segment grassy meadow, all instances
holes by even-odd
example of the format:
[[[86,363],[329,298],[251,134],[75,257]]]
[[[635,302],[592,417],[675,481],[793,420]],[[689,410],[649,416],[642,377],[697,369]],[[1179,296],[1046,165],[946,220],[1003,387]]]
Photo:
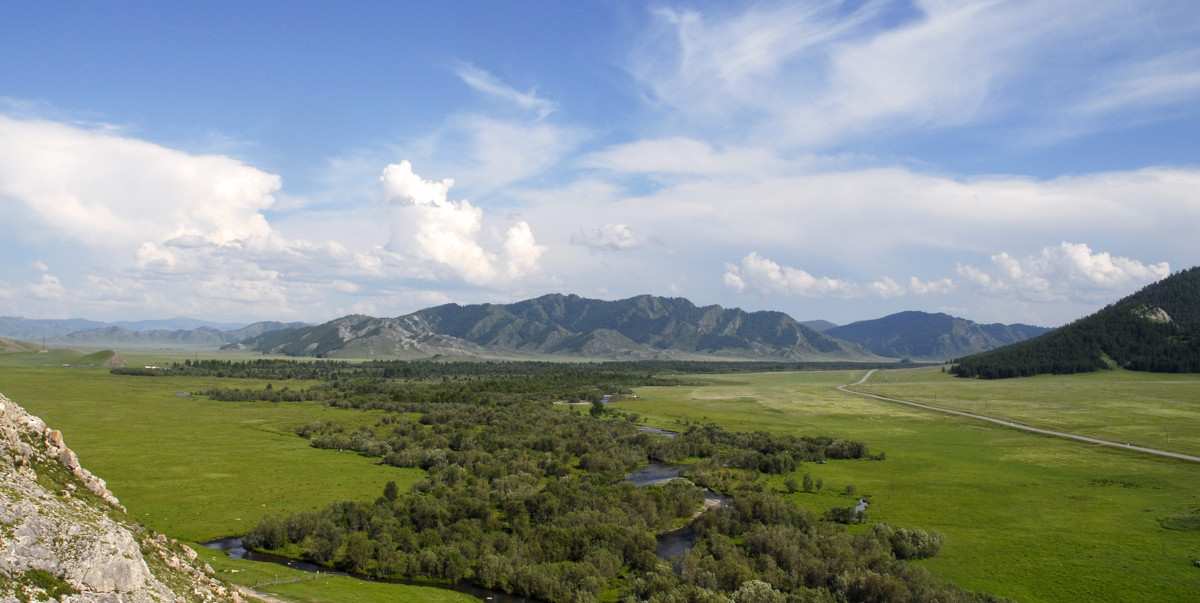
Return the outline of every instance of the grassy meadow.
[[[1192,455],[1200,457],[1200,381],[1195,375],[1147,373],[1119,370],[1064,376],[1043,376],[989,381],[955,378],[934,368],[879,372],[856,390],[1005,419],[1038,427]]]
[[[948,540],[938,557],[916,563],[968,589],[985,591],[1023,601],[1191,601],[1200,590],[1200,570],[1191,565],[1200,555],[1200,465],[1015,431],[996,425],[840,393],[835,386],[859,380],[863,371],[712,376],[701,386],[638,388],[638,399],[619,403],[618,408],[640,413],[648,424],[674,430],[689,422],[714,422],[727,428],[846,437],[867,443],[873,453],[885,452],[886,461],[836,461],[802,466],[796,475],[809,472],[825,486],[819,493],[795,493],[792,499],[814,510],[851,505],[857,497],[844,494],[847,484],[868,497],[870,521],[943,532]],[[876,373],[912,392],[920,390],[922,379],[939,380],[941,371],[916,369]],[[1041,379],[1037,387],[1051,399],[1068,400],[1083,377]],[[1200,385],[1200,377],[1181,377],[1172,391],[1183,397]],[[1014,385],[974,381],[979,388]],[[899,391],[879,389],[880,393],[902,397]],[[1106,408],[1115,408],[1120,401],[1109,399]],[[945,392],[963,385],[950,381]],[[1157,427],[1166,428],[1173,421],[1167,418]],[[938,396],[938,403],[945,405],[948,394]]]
[[[1200,591],[1200,571],[1191,562],[1200,558],[1200,465],[1015,431],[996,425],[841,393],[834,387],[859,380],[864,370],[685,377],[702,385],[638,388],[637,398],[615,403],[614,408],[640,413],[646,424],[676,430],[690,422],[713,422],[726,428],[841,437],[862,441],[887,459],[804,464],[795,474],[798,482],[806,471],[823,484],[820,492],[790,494],[793,500],[816,511],[853,504],[859,496],[868,496],[870,521],[943,532],[948,540],[938,557],[915,563],[962,586],[1028,602],[1079,601],[1190,600]],[[214,386],[263,389],[267,382],[240,379],[113,376],[105,368],[70,366],[80,355],[54,351],[48,354],[0,353],[0,391],[60,431],[86,467],[106,479],[135,521],[190,543],[245,532],[266,512],[314,509],[336,499],[374,500],[389,479],[407,488],[422,472],[379,465],[355,454],[315,449],[294,433],[295,427],[314,420],[373,424],[377,413],[329,408],[316,403],[213,402],[176,394]],[[1010,418],[1026,423],[1116,438],[1194,454],[1200,451],[1200,377],[1113,373],[991,382],[952,379],[935,368],[881,371],[860,390]],[[334,578],[259,588],[298,601],[467,601],[470,597],[448,591]],[[294,577],[288,568],[236,560],[203,548],[201,556],[232,582],[247,585]],[[146,352],[121,353],[132,365],[161,364],[176,359]],[[1171,444],[1132,438],[1135,433],[1171,433]],[[782,489],[782,475],[771,484]]]
[[[62,365],[87,362],[77,353],[54,351],[48,354],[0,354],[0,392],[63,433],[66,444],[75,450],[85,468],[102,477],[127,509],[129,519],[183,541],[196,542],[245,533],[266,513],[319,508],[338,499],[374,500],[390,479],[405,489],[424,472],[381,465],[357,454],[315,449],[294,433],[295,427],[319,419],[347,423],[376,421],[378,413],[329,408],[317,403],[213,402],[175,395],[213,386],[262,389],[267,382],[241,379],[112,376],[107,368]],[[469,596],[442,589],[368,583],[337,577],[259,589],[300,601],[352,603],[356,601],[401,600],[434,603],[475,600]],[[291,577],[300,572],[275,565],[228,559],[223,553],[195,547],[225,579],[244,585]],[[160,355],[121,352],[131,365],[169,362]],[[292,388],[307,386],[305,382],[290,382]]]

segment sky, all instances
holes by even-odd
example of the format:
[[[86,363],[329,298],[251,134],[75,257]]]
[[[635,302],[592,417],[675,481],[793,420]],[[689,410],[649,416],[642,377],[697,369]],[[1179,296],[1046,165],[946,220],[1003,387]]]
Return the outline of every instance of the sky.
[[[753,2],[516,1],[512,2],[45,2],[6,2],[0,38],[0,315],[117,321],[186,316],[222,322],[325,321],[349,314],[397,316],[442,303],[509,303],[553,292],[610,300],[649,294],[843,324],[909,310],[943,312],[978,321],[1061,326],[1200,261],[1200,8],[1193,0],[890,0]]]

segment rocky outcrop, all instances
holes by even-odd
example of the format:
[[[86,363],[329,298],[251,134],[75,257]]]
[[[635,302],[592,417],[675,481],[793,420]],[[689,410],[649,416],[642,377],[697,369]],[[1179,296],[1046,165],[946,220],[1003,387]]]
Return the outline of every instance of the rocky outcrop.
[[[98,601],[120,603],[243,601],[237,592],[212,576],[212,568],[195,566],[196,553],[187,547],[124,521],[125,510],[103,481],[82,467],[76,454],[65,445],[61,432],[49,428],[40,420],[0,394],[0,598],[4,601],[56,600],[67,602]]]

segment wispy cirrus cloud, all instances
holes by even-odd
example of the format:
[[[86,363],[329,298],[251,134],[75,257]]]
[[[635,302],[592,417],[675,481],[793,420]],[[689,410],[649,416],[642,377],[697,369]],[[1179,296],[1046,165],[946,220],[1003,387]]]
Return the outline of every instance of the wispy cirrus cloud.
[[[726,140],[752,139],[819,149],[874,133],[997,123],[1016,118],[1028,124],[1051,124],[1070,114],[1071,107],[1090,113],[1171,105],[1182,108],[1196,97],[1194,48],[1180,45],[1200,32],[1194,20],[1183,16],[1179,3],[1163,0],[1139,3],[1116,2],[1084,5],[1068,0],[908,2],[881,0],[850,6],[837,2],[783,3],[720,12],[662,8],[629,62],[629,70],[652,105],[672,114],[672,119]],[[1105,124],[1079,118],[1071,118],[1079,133]]]
[[[537,119],[543,119],[555,111],[557,107],[555,102],[537,96],[536,88],[526,92],[521,92],[511,87],[490,73],[471,64],[463,63],[455,70],[460,79],[474,89],[493,97],[497,98],[534,113]]]

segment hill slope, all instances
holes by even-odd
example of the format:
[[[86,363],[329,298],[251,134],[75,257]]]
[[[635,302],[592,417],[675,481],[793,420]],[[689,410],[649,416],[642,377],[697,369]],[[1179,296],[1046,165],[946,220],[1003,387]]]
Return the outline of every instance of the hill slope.
[[[1038,337],[1002,348],[960,359],[951,372],[963,377],[1001,378],[1038,375],[1089,372],[1115,366],[1132,370],[1163,372],[1200,372],[1200,267],[1194,267],[1157,282],[1089,316]]]
[[[203,601],[242,603],[237,591],[212,577],[212,569],[199,567],[195,551],[126,522],[125,512],[102,481],[80,466],[77,455],[64,445],[61,433],[49,427],[0,394],[0,517],[5,529],[0,531],[0,599],[7,601],[122,601],[132,603]]]
[[[861,321],[824,330],[825,334],[858,344],[881,356],[941,361],[989,350],[1034,337],[1046,332],[1048,328],[1019,324],[982,324],[941,313],[934,314],[908,310],[877,319]]]
[[[818,333],[780,312],[749,312],[717,306],[697,307],[686,299],[642,296],[616,301],[586,299],[573,295],[553,294],[512,304],[443,305],[393,319],[351,315],[314,327],[281,330],[243,341],[237,347],[271,353],[326,357],[416,356],[438,354],[477,356],[551,356],[627,359],[653,359],[703,357],[738,358],[775,358],[785,360],[879,360],[864,348]]]
[[[0,354],[5,353],[26,353],[41,351],[41,346],[37,344],[4,337],[0,337]]]

